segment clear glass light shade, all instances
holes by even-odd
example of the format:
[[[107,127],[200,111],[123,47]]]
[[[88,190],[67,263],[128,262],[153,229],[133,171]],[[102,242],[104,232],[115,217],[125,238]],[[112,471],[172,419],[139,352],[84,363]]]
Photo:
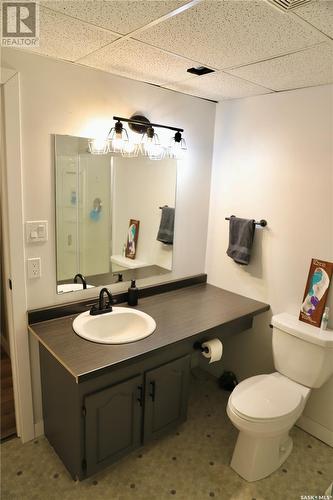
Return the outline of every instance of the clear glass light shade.
[[[140,149],[140,145],[131,141],[125,141],[121,152],[123,157],[132,158],[138,157]]]
[[[180,141],[176,141],[175,138],[173,138],[168,148],[168,152],[167,155],[169,158],[176,159],[183,159],[185,156],[187,151],[187,147],[185,139],[181,138]]]
[[[109,151],[113,153],[122,153],[123,149],[125,148],[129,141],[127,132],[125,129],[121,128],[122,129],[118,131],[116,127],[111,130],[110,134],[109,143]]]
[[[100,139],[96,138],[96,139],[89,140],[88,144],[90,153],[92,154],[99,155],[107,154],[109,150],[108,147],[108,140],[106,139]]]
[[[151,136],[146,133],[142,135],[141,146],[141,153],[145,156],[149,157],[149,159],[154,160],[160,160],[164,158],[166,152],[164,147],[160,144],[159,139],[157,134],[155,133]]]

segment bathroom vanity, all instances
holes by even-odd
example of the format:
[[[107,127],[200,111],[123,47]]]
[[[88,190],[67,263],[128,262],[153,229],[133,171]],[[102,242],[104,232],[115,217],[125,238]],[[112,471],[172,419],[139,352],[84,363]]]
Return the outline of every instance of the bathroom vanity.
[[[171,430],[186,419],[191,355],[202,342],[217,337],[223,340],[228,336],[251,328],[254,316],[270,309],[266,304],[203,283],[140,299],[137,308],[153,317],[157,325],[155,332],[144,340],[120,345],[106,345],[87,341],[75,334],[72,328],[73,315],[30,324],[29,328],[39,342],[45,435],[66,466],[73,478],[83,479],[95,473],[133,450]]]

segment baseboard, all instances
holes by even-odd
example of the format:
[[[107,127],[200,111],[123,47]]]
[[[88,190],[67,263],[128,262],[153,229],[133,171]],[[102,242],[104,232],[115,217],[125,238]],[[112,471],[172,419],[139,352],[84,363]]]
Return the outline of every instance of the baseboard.
[[[333,447],[333,431],[328,429],[320,424],[309,418],[303,415],[302,415],[297,422],[296,425],[310,434],[332,447]]]
[[[35,438],[37,438],[43,435],[44,435],[44,425],[43,420],[40,421],[34,424],[35,436]]]

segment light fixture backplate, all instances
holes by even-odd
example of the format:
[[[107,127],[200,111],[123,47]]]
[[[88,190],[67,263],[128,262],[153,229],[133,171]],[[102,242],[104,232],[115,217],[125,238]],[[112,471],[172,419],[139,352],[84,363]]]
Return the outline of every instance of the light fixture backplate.
[[[141,124],[133,123],[129,122],[128,127],[129,125],[130,130],[141,135],[145,133],[146,132],[149,125],[150,125],[150,121],[144,116],[139,114],[135,114],[130,117],[130,120],[137,120],[141,122],[143,122],[146,124]]]

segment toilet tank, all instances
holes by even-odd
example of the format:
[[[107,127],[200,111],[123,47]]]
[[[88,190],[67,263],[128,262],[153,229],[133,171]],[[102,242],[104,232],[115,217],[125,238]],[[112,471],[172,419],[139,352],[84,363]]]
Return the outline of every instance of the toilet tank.
[[[297,318],[287,313],[281,313],[272,317],[273,335],[272,346],[273,344],[273,351],[274,365],[277,371],[290,379],[310,388],[319,388],[333,375],[333,330],[328,330],[324,331],[318,328],[301,321]]]

